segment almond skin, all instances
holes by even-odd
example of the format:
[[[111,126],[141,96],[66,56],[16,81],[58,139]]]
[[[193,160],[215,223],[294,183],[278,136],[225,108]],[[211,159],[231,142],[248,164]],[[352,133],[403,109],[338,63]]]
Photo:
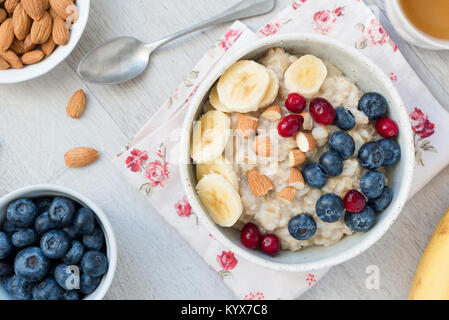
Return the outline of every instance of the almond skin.
[[[38,20],[42,19],[43,16],[45,11],[44,6],[44,4],[42,0],[21,0],[21,4],[22,4],[27,14],[34,20]]]
[[[21,58],[22,59],[22,63],[26,65],[31,65],[40,62],[45,56],[45,54],[40,50],[34,50],[24,54]]]
[[[31,39],[33,43],[37,44],[41,44],[46,42],[49,38],[51,34],[52,30],[52,19],[48,12],[45,12],[43,18],[39,20],[35,20],[32,25],[31,30]]]
[[[301,172],[300,172],[298,168],[294,167],[292,167],[289,177],[289,178],[288,182],[289,186],[293,187],[299,190],[303,189],[305,185],[304,179]]]
[[[0,23],[1,23],[7,18],[8,14],[5,9],[1,8],[0,9]]]
[[[286,186],[288,187],[284,187],[277,195],[277,197],[287,202],[291,202],[294,200],[295,194],[296,192],[294,188],[290,186]]]
[[[67,114],[71,117],[76,118],[80,117],[83,112],[85,108],[86,102],[86,97],[84,92],[81,88],[73,94],[67,105],[66,110]]]
[[[41,49],[44,53],[46,57],[50,56],[53,51],[54,51],[56,45],[51,36],[46,42],[42,44]]]
[[[13,21],[12,18],[7,18],[0,26],[0,51],[4,51],[8,50],[12,43],[14,39]]]
[[[278,120],[280,120],[282,116],[282,110],[280,106],[276,105],[268,108],[261,114],[261,117],[265,118],[265,119],[273,121]]]
[[[293,149],[295,150],[290,150],[288,158],[288,163],[290,167],[292,167],[297,166],[303,163],[306,159],[306,154],[300,150],[298,149]]]
[[[10,68],[10,67],[7,61],[0,57],[0,70],[5,70]]]
[[[65,21],[61,18],[59,17],[55,17],[53,21],[52,37],[55,44],[60,45],[66,45],[68,42],[70,38],[70,32]]]
[[[42,0],[43,6],[45,11],[47,11],[50,7],[49,0]]]
[[[299,149],[303,152],[307,152],[311,151],[317,146],[317,142],[316,141],[312,136],[308,134],[303,132],[299,132],[296,137],[297,144]]]
[[[6,0],[4,4],[4,7],[6,11],[10,14],[14,14],[13,13],[15,9],[19,3],[21,1],[17,0]]]
[[[58,16],[62,18],[65,22],[73,13],[73,11],[72,11],[75,6],[72,0],[49,0],[50,6]]]
[[[33,43],[33,41],[31,39],[31,34],[28,34],[24,41],[24,44],[25,52],[28,52],[34,49],[37,45],[38,44]]]
[[[98,159],[98,153],[95,149],[83,147],[78,147],[80,148],[75,148],[70,150],[65,154],[64,158],[66,166],[71,168],[82,167],[92,163],[93,162]]]
[[[246,138],[254,135],[257,129],[258,125],[258,119],[244,114],[238,114],[237,120],[236,122],[237,134],[242,137]]]
[[[26,52],[25,50],[24,41],[20,40],[19,41],[16,37],[13,42],[10,48],[10,50],[14,51],[19,56],[25,53]]]
[[[265,136],[263,137],[257,137],[253,143],[252,146],[253,150],[259,155],[263,156],[268,157],[271,155],[271,141],[269,136]]]
[[[13,25],[14,33],[17,39],[20,40],[24,40],[29,33],[29,32],[31,28],[32,21],[25,11],[21,3],[20,2],[14,11],[13,18]]]
[[[247,179],[249,187],[253,194],[257,197],[266,195],[268,192],[274,188],[274,186],[270,179],[256,170],[252,170],[247,172]]]
[[[0,56],[9,63],[10,66],[15,69],[19,69],[23,68],[23,64],[21,60],[16,53],[11,50],[6,50],[8,51],[0,52]]]

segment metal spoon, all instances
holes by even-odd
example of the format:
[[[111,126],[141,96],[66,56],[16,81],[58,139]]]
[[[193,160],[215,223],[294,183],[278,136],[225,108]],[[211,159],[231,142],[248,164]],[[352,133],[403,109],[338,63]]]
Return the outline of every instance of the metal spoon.
[[[151,44],[145,44],[138,40],[132,37],[121,37],[110,40],[91,50],[81,61],[78,67],[78,72],[82,79],[88,82],[99,84],[114,84],[130,80],[138,76],[147,68],[150,56],[152,52],[161,46],[180,37],[207,27],[227,22],[268,13],[274,8],[276,0],[243,0],[221,14],[198,24],[161,39]]]

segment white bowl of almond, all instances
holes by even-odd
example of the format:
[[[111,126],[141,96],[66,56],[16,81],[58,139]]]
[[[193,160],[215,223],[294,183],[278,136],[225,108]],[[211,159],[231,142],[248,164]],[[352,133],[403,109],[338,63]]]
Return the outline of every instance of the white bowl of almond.
[[[50,71],[67,57],[73,50],[81,37],[87,23],[89,12],[90,0],[0,0],[0,84],[15,83],[26,81],[40,76]]]
[[[413,176],[414,154],[412,135],[407,113],[399,96],[390,80],[374,63],[357,51],[329,39],[314,35],[289,34],[265,38],[237,52],[206,79],[199,89],[186,117],[182,145],[181,172],[188,198],[193,208],[210,232],[238,255],[260,265],[277,270],[302,271],[324,268],[346,261],[367,249],[385,233],[399,214],[406,200]]]

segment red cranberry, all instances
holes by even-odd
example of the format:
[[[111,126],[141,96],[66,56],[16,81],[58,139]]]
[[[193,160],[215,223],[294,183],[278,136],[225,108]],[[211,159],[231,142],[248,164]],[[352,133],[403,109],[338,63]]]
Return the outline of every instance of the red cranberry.
[[[285,105],[288,110],[293,113],[299,113],[303,112],[306,107],[307,102],[305,98],[297,93],[291,93],[288,97],[285,102]]]
[[[277,129],[278,129],[278,131],[279,135],[286,138],[289,137],[293,137],[301,128],[305,119],[302,116],[298,115],[289,115],[285,117],[279,122]]]
[[[359,191],[355,190],[350,190],[345,196],[343,200],[345,209],[349,212],[353,213],[357,213],[361,211],[365,208],[366,200],[365,198]]]
[[[273,234],[268,234],[263,237],[261,243],[261,250],[265,253],[272,256],[276,254],[280,249],[280,244],[279,240],[277,236]]]
[[[379,119],[378,119],[375,126],[377,131],[382,137],[387,138],[392,138],[398,135],[399,130],[397,125],[396,122],[391,119],[387,118],[381,118]]]
[[[250,249],[254,249],[258,247],[261,239],[261,236],[259,231],[256,225],[249,223],[243,227],[243,228],[240,235],[241,243],[246,247]]]
[[[330,125],[333,123],[336,116],[336,112],[330,102],[323,98],[314,98],[310,103],[310,112],[314,120],[318,123],[324,125]]]

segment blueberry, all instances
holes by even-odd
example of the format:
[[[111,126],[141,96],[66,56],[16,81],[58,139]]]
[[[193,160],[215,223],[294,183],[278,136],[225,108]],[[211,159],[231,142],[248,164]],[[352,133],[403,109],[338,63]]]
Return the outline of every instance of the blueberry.
[[[360,186],[364,194],[369,198],[375,199],[381,195],[385,185],[386,178],[381,172],[377,171],[367,171],[362,177],[360,181]]]
[[[336,110],[336,116],[335,123],[340,129],[345,130],[352,130],[355,126],[355,118],[351,111],[348,109],[344,107],[337,107]]]
[[[73,226],[77,233],[81,235],[90,235],[94,232],[95,226],[95,215],[93,211],[91,209],[87,208],[80,208],[76,214],[73,224]]]
[[[330,150],[335,152],[340,155],[343,159],[346,159],[350,157],[354,154],[355,148],[355,144],[353,139],[348,133],[341,131],[339,131],[332,134],[328,141],[328,145]]]
[[[327,177],[326,175],[319,166],[318,164],[314,163],[308,163],[303,167],[302,172],[303,177],[306,183],[310,186],[314,188],[321,188],[325,185],[327,181]]]
[[[366,206],[362,211],[358,213],[354,213],[346,212],[345,217],[345,223],[352,231],[357,232],[361,232],[369,230],[374,224],[376,216],[374,210],[370,206]]]
[[[384,150],[379,143],[375,142],[368,142],[363,145],[360,149],[358,154],[358,158],[361,165],[363,167],[370,170],[376,169],[383,165],[385,158]]]
[[[44,212],[36,218],[34,226],[35,230],[36,231],[38,235],[42,235],[48,231],[59,228],[59,227],[58,223],[56,223],[50,220],[48,212]]]
[[[63,259],[63,262],[69,265],[77,265],[80,261],[83,255],[84,251],[84,247],[80,241],[74,240],[76,241],[72,241],[72,246]]]
[[[57,230],[53,230],[44,234],[41,239],[40,244],[43,254],[47,257],[51,259],[60,259],[64,257],[67,253],[70,247],[70,241],[67,235],[63,231]]]
[[[30,247],[20,251],[17,255],[14,262],[14,269],[16,274],[20,276],[27,281],[33,282],[34,281],[41,281],[48,272],[50,268],[50,262],[43,254],[40,248],[36,247]]]
[[[60,286],[66,290],[80,289],[79,288],[80,278],[79,271],[78,267],[74,266],[70,266],[65,264],[60,264],[55,268],[54,273],[54,277],[56,281]]]
[[[329,223],[333,223],[339,220],[344,214],[345,209],[343,201],[337,194],[329,193],[331,194],[326,194],[320,197],[316,204],[316,213],[319,218],[323,221]]]
[[[39,214],[41,214],[48,211],[52,202],[52,200],[53,199],[44,197],[45,198],[39,198],[35,200],[35,203],[37,207],[38,213]]]
[[[393,197],[393,193],[392,189],[387,186],[385,186],[380,196],[374,199],[369,199],[368,203],[374,210],[378,212],[382,212],[392,201]]]
[[[79,293],[75,290],[68,290],[70,291],[65,291],[63,295],[63,299],[66,300],[79,300],[80,298]]]
[[[306,240],[311,238],[315,234],[317,226],[315,221],[310,214],[305,213],[301,214],[295,216],[295,217],[291,218],[288,224],[288,231],[292,237],[298,240]]]
[[[33,225],[35,219],[37,215],[37,208],[35,204],[31,200],[27,199],[20,199],[13,202],[8,206],[7,211],[7,220],[17,227],[22,228],[27,228]]]
[[[32,291],[32,296],[34,300],[61,300],[63,297],[64,291],[57,283],[54,279],[50,278],[46,278],[40,282],[35,286],[34,287]]]
[[[367,117],[371,120],[375,119],[385,114],[388,108],[388,104],[385,98],[379,93],[371,92],[372,93],[367,93],[363,95],[359,101],[358,105],[360,110],[364,112]]]
[[[401,150],[399,145],[395,140],[389,139],[383,139],[377,142],[379,143],[379,144],[382,148],[384,152],[384,158],[383,166],[390,166],[398,162],[401,156]]]
[[[32,229],[21,229],[13,234],[11,239],[12,243],[15,247],[22,248],[30,246],[36,242],[38,238],[36,232]]]
[[[17,275],[13,275],[12,277],[8,278],[5,282],[5,288],[8,293],[15,299],[20,300],[30,300],[32,296],[32,283],[26,281],[21,277]]]
[[[49,209],[49,216],[50,220],[56,223],[61,226],[65,226],[70,224],[73,221],[75,213],[75,202],[70,199],[63,197],[55,197],[52,202]]]
[[[101,280],[101,277],[92,277],[86,274],[82,274],[81,276],[80,283],[80,290],[85,294],[89,294],[93,292],[98,286]]]
[[[11,241],[10,236],[4,232],[0,232],[0,259],[3,259],[10,255],[12,253],[13,249]]]
[[[3,226],[3,231],[7,233],[13,233],[19,230],[21,228],[16,227],[14,224],[9,221],[5,219]]]
[[[95,228],[94,232],[90,235],[85,235],[82,240],[83,244],[87,249],[94,250],[101,250],[103,246],[104,242],[104,238],[102,230],[99,228]]]
[[[339,176],[343,171],[343,160],[340,156],[340,155],[335,152],[331,151],[328,151],[321,155],[320,159],[319,160],[319,165],[323,172],[330,176]]]
[[[73,240],[79,237],[79,235],[75,229],[74,226],[67,226],[63,228],[62,227],[62,231],[66,233],[66,234],[70,240]]]
[[[11,264],[6,261],[0,261],[0,277],[2,277],[10,275],[12,272],[12,268]]]
[[[93,250],[85,253],[81,261],[80,266],[82,271],[92,277],[98,277],[102,275],[107,272],[108,266],[108,259],[104,253],[97,251]]]

